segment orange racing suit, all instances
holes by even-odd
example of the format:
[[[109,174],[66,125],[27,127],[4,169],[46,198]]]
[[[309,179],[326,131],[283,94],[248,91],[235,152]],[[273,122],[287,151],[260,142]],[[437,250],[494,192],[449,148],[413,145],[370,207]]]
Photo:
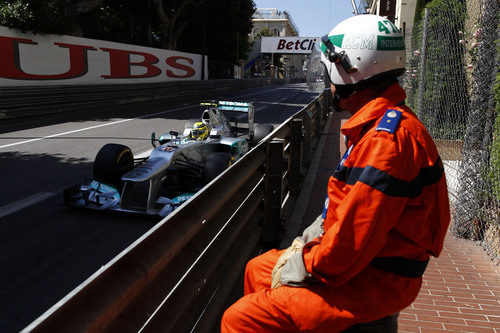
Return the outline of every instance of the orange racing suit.
[[[302,287],[284,286],[270,290],[272,269],[283,251],[271,250],[249,261],[245,274],[245,295],[225,312],[221,324],[222,332],[293,332],[297,331],[340,332],[356,323],[372,321],[402,310],[414,301],[421,287],[421,274],[411,277],[412,272],[404,272],[412,262],[421,263],[440,254],[450,219],[448,196],[443,166],[431,137],[412,111],[402,103],[407,95],[396,82],[379,97],[371,101],[354,114],[342,128],[342,133],[348,137],[350,148],[328,182],[328,206],[323,224],[325,233],[303,247],[303,264],[316,282]]]

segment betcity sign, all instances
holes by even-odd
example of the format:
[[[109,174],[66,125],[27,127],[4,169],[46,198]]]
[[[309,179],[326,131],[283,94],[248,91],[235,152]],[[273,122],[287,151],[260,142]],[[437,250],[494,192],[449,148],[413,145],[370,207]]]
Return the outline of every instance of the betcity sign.
[[[279,53],[302,54],[310,54],[312,51],[316,42],[320,38],[310,37],[262,37],[261,44],[261,53]]]
[[[201,55],[103,41],[66,36],[26,34],[0,26],[0,86],[25,85],[100,84],[163,82],[177,80],[201,80]]]

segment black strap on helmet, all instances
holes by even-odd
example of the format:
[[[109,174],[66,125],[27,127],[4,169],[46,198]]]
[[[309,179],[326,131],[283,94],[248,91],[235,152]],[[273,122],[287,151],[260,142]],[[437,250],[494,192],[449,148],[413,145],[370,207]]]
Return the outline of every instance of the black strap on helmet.
[[[348,84],[340,85],[342,84],[335,85],[337,91],[336,94],[341,98],[347,98],[356,91],[357,92],[361,91],[368,88],[379,86],[387,86],[393,83],[398,81],[399,76],[404,73],[405,69],[404,68],[400,69],[397,69],[382,73],[376,75],[366,79],[360,81],[354,84]]]
[[[340,64],[347,74],[353,73],[357,71],[357,68],[352,66],[348,57],[345,51],[337,52],[335,51],[335,47],[327,35],[325,35],[321,38],[323,43],[327,49],[325,52],[325,54],[331,63]]]

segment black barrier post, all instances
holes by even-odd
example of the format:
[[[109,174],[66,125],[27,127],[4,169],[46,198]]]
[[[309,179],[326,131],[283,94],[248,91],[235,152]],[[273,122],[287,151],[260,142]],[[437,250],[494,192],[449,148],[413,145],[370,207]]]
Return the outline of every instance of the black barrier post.
[[[322,104],[318,101],[316,101],[315,104],[315,112],[313,113],[315,126],[314,127],[314,135],[315,137],[319,137],[321,134],[321,122]]]
[[[311,139],[312,133],[311,128],[312,126],[311,121],[311,117],[310,117],[308,112],[304,112],[302,117],[303,123],[303,129],[304,129],[302,145],[302,166],[307,167],[310,165],[311,156]]]
[[[264,218],[262,243],[265,249],[277,248],[280,243],[281,219],[281,204],[283,161],[283,155],[284,145],[283,140],[277,139],[273,139],[266,145],[266,164],[265,185],[264,208]]]
[[[298,118],[294,118],[290,123],[290,143],[289,176],[289,191],[292,196],[298,196],[300,191],[301,163],[301,152],[302,130],[302,120]]]
[[[329,111],[330,103],[329,99],[327,95],[323,95],[322,101],[321,116],[321,128],[324,129],[324,127],[327,121]]]
[[[331,93],[327,92],[329,93],[325,94],[323,100],[324,100],[322,114],[323,120],[326,122],[328,118],[328,114],[332,111],[332,102]]]

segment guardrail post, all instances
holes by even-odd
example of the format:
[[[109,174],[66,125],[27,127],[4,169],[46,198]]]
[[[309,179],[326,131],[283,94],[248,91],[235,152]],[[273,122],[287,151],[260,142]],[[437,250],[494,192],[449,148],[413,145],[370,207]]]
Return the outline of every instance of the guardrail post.
[[[314,127],[314,135],[315,137],[319,137],[321,134],[321,118],[322,108],[322,104],[317,100],[315,103],[315,112],[313,113],[315,126]]]
[[[304,130],[302,146],[302,166],[307,167],[309,166],[311,158],[311,144],[312,128],[311,119],[309,115],[309,112],[305,112],[302,119],[303,121],[303,128]]]
[[[262,240],[264,248],[277,248],[280,242],[281,220],[281,204],[283,161],[283,156],[284,144],[282,139],[274,139],[267,143],[266,152],[266,164],[265,185],[264,208],[264,214],[263,235]]]
[[[294,118],[290,123],[290,146],[289,173],[289,191],[292,196],[298,196],[300,191],[301,163],[301,152],[302,130],[302,119]]]
[[[325,90],[323,94],[322,114],[321,115],[323,124],[324,122],[325,124],[328,118],[328,115],[331,110],[332,106],[332,96],[329,90]]]

